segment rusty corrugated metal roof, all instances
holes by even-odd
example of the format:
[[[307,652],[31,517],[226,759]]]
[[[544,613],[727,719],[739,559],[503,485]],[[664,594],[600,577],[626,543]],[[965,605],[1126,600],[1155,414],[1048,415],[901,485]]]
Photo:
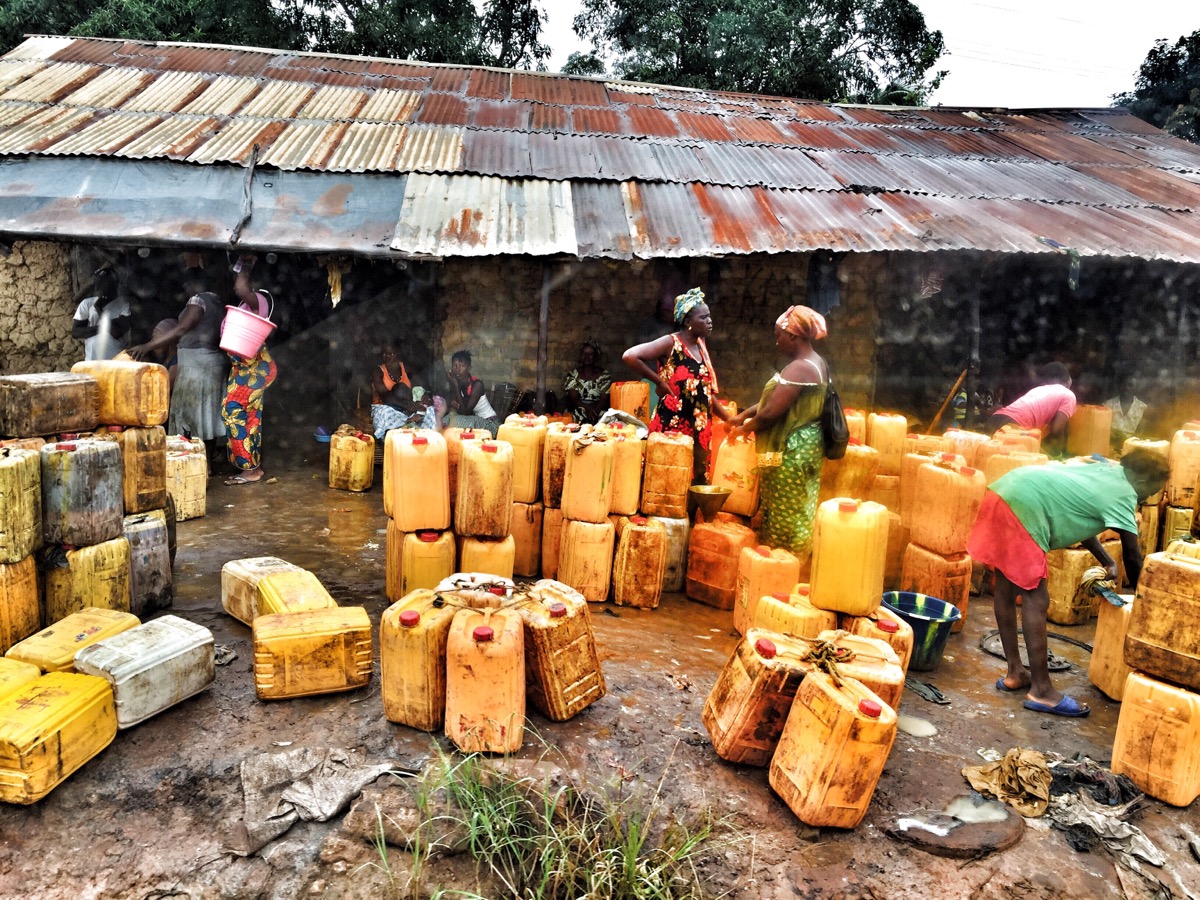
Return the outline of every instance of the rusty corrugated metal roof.
[[[375,230],[360,252],[441,256],[499,254],[606,256],[680,256],[764,252],[971,249],[1054,253],[1039,237],[1050,238],[1085,255],[1140,256],[1200,263],[1200,148],[1168,137],[1120,109],[1066,110],[921,109],[821,104],[800,100],[547,74],[221,46],[34,36],[0,59],[0,160],[23,160],[22,173],[38,182],[7,207],[25,209],[66,189],[37,177],[38,160],[153,161],[180,168],[179,179],[198,167],[248,167],[343,183],[408,176],[403,190],[392,191],[394,234],[382,241]],[[299,239],[305,232],[285,226],[280,203],[270,232],[245,229],[244,241]],[[60,201],[57,208],[78,220],[66,230],[83,228],[92,207]],[[176,209],[143,215],[175,234]],[[254,178],[252,201],[274,202],[267,183]],[[6,214],[0,187],[0,219],[19,234],[21,218]]]

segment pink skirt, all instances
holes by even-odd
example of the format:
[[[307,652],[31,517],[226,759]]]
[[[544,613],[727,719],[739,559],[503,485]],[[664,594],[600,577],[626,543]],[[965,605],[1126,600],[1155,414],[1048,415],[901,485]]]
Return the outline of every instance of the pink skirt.
[[[1037,544],[1005,501],[989,489],[985,496],[966,549],[973,560],[997,570],[1021,590],[1034,590],[1048,575],[1046,553]]]

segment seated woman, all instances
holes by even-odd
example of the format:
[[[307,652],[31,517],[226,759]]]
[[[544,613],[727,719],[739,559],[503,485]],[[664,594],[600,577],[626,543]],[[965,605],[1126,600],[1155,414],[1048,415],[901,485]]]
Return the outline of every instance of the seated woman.
[[[395,343],[388,342],[380,350],[381,363],[374,368],[371,373],[372,395],[371,415],[375,438],[381,441],[389,430],[406,426],[436,429],[438,425],[437,402],[440,398],[427,402],[414,398],[414,389],[403,362],[399,357]]]
[[[482,381],[471,374],[472,356],[467,350],[460,350],[453,354],[451,367],[447,375],[450,386],[448,426],[488,431],[492,437],[496,436],[500,421],[489,401]]]
[[[581,346],[578,366],[567,374],[564,381],[568,409],[577,424],[595,424],[603,413],[609,408],[610,374],[599,365],[600,347],[595,341],[587,340]]]

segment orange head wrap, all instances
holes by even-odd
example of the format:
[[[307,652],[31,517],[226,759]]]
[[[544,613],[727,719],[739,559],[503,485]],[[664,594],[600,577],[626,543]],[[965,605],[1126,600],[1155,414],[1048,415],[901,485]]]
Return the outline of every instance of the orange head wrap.
[[[810,340],[822,339],[828,334],[825,319],[821,314],[806,306],[796,305],[787,309],[777,320],[776,324],[789,333]]]

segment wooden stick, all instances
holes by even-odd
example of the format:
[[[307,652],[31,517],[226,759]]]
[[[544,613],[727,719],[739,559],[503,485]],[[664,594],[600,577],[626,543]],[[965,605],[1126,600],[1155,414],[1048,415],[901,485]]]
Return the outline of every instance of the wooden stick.
[[[938,424],[966,377],[968,369],[964,369],[961,373],[951,389],[936,415],[925,433],[931,435]]]

